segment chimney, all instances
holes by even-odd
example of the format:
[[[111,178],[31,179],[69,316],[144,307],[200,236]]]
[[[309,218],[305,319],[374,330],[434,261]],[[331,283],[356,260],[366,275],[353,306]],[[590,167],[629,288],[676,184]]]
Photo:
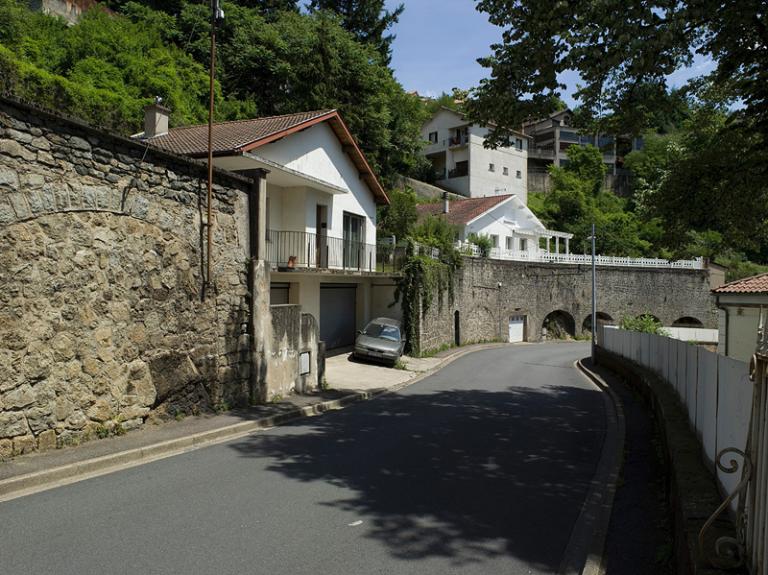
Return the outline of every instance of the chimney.
[[[162,99],[156,97],[156,102],[150,105],[145,108],[144,129],[144,139],[153,138],[160,135],[166,134],[168,131],[169,118],[170,110],[161,105]]]
[[[448,192],[443,192],[443,211],[444,215],[449,213],[449,197]]]

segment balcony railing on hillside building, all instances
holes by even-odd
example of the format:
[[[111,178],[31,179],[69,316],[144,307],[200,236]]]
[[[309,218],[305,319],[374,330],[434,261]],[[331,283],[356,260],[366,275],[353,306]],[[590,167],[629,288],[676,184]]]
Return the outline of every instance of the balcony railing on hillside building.
[[[348,239],[295,231],[269,230],[267,234],[267,261],[281,271],[294,271],[302,269],[321,269],[364,272],[378,272],[387,273],[400,271],[405,260],[405,249],[383,243],[376,245]]]

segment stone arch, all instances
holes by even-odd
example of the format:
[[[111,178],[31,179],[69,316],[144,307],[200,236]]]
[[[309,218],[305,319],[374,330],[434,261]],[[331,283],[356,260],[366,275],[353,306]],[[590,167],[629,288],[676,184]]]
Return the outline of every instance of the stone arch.
[[[570,337],[575,337],[576,333],[576,325],[573,316],[567,311],[559,309],[551,312],[545,317],[542,323],[542,339],[566,339]]]
[[[679,318],[672,323],[672,327],[680,327],[699,328],[703,328],[703,323],[695,317],[688,316],[684,316]]]
[[[615,325],[615,321],[612,316],[605,312],[598,311],[596,314],[597,320],[598,325],[602,324],[605,325]],[[592,329],[592,315],[588,314],[584,319],[582,323],[582,332],[587,333],[591,333]]]
[[[648,316],[658,323],[662,323],[661,319],[653,314],[652,314],[648,312],[644,312],[644,313],[639,314],[635,317],[638,319]]]

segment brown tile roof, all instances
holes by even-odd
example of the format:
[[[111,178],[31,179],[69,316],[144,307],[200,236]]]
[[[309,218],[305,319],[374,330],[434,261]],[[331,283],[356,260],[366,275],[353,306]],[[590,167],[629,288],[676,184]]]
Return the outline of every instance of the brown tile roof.
[[[327,121],[342,144],[346,153],[350,156],[358,171],[373,193],[378,203],[388,204],[389,200],[384,190],[349,130],[336,110],[322,110],[292,114],[218,123],[213,125],[213,152],[215,156],[239,154],[250,151],[322,122]],[[177,154],[200,158],[207,156],[208,124],[171,128],[168,133],[146,140],[153,145]]]
[[[506,200],[512,197],[511,194],[478,198],[471,198],[459,200],[453,200],[449,202],[449,213],[445,215],[450,224],[462,226]],[[429,215],[439,216],[443,216],[443,202],[435,203],[421,204],[416,207],[420,217],[425,217]]]
[[[213,127],[213,152],[218,155],[242,151],[251,144],[293,128],[320,117],[329,115],[333,110],[324,110],[276,116],[216,123]],[[207,148],[208,128],[207,124],[196,125],[173,128],[167,133],[148,140],[153,144],[178,154],[196,157],[207,156]]]
[[[768,273],[764,273],[758,275],[734,281],[723,285],[713,290],[714,293],[720,293],[724,294],[737,293],[768,294]]]

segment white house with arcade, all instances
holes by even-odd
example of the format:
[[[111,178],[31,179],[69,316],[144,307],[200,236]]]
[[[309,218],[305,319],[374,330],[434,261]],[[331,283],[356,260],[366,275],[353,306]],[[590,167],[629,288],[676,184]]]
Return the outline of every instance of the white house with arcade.
[[[383,281],[384,262],[377,262],[376,237],[376,207],[390,201],[337,110],[319,111],[219,123],[213,126],[214,166],[248,175],[257,169],[266,183],[266,204],[261,224],[266,230],[265,259],[271,266],[271,304],[300,304],[304,312],[311,313],[319,322],[321,338],[329,349],[353,344],[357,330],[382,311],[391,300],[391,282]],[[207,157],[207,124],[168,129],[167,110],[153,105],[147,112],[144,132],[138,136],[157,146],[178,154],[199,158]],[[380,295],[377,291],[381,283],[389,285]]]
[[[467,197],[477,197],[515,194],[525,205],[527,202],[527,158],[529,137],[521,132],[515,133],[510,146],[487,150],[484,145],[489,128],[470,123],[461,113],[442,107],[422,128],[422,137],[426,143],[423,153],[431,163],[435,174],[435,185],[448,191]]]
[[[434,216],[444,218],[458,229],[460,247],[466,250],[477,249],[468,241],[472,234],[489,236],[492,246],[489,256],[496,259],[507,259],[540,261],[549,254],[569,254],[571,234],[547,229],[526,205],[515,195],[502,195],[479,198],[472,198],[449,201],[447,193],[440,203],[421,204],[417,207],[420,217]]]

